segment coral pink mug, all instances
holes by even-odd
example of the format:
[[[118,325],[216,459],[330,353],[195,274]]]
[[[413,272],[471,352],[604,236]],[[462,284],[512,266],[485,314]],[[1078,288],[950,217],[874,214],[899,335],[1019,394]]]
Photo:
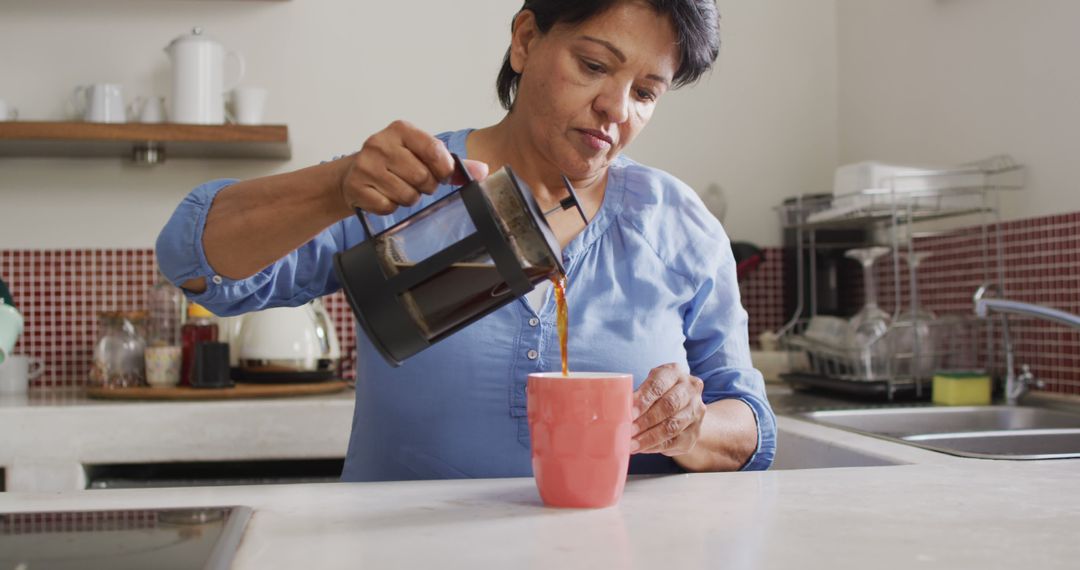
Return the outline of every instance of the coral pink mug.
[[[560,372],[529,374],[527,385],[527,410],[530,434],[533,473],[543,502],[553,507],[596,508],[614,505],[621,497],[625,483],[630,455],[633,379],[631,374],[575,372],[564,378]]]

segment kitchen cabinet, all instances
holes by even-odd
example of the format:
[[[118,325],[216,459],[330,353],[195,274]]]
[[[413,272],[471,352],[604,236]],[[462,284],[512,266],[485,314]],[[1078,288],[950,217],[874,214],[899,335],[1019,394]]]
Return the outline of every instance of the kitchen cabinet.
[[[204,125],[161,123],[99,123],[52,121],[0,122],[0,157],[126,157],[140,163],[153,164],[169,158],[187,158],[288,160],[291,156],[288,127],[284,125]]]

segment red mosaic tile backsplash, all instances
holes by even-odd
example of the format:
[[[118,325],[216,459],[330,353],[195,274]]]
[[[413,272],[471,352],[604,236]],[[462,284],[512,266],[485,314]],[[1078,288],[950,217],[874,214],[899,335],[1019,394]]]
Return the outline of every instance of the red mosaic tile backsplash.
[[[764,261],[740,282],[740,293],[742,302],[749,315],[749,339],[752,346],[759,346],[759,336],[762,332],[778,330],[786,321],[784,313],[783,286],[784,275],[783,266],[783,248],[763,248]]]
[[[99,311],[140,309],[144,307],[145,295],[156,275],[152,249],[124,250],[0,250],[0,275],[7,281],[28,324],[16,351],[45,359],[46,373],[34,383],[38,386],[80,386],[86,384]],[[1006,296],[1016,300],[1050,305],[1072,313],[1080,313],[1080,212],[1002,223]],[[997,275],[995,251],[990,250],[989,271],[984,273],[982,228],[967,228],[916,241],[916,249],[934,253],[921,264],[917,277],[921,304],[938,314],[971,314],[973,293],[979,284]],[[1010,321],[1019,364],[1030,364],[1035,375],[1048,383],[1046,389],[1055,393],[1080,394],[1080,333],[1059,326],[1013,316]],[[764,262],[739,284],[743,302],[750,316],[749,329],[751,343],[756,346],[759,333],[780,328],[787,319],[783,309],[783,271],[782,248],[766,248]],[[324,300],[335,322],[345,357],[343,369],[347,378],[354,376],[355,325],[345,297],[340,292]],[[889,258],[878,269],[881,305],[888,311],[896,304]],[[905,277],[900,286],[900,303],[907,303],[910,288]]]
[[[973,315],[973,295],[981,283],[998,280],[996,236],[1000,235],[1004,276],[1004,291],[1001,296],[1014,300],[1050,306],[1080,315],[1080,212],[1003,222],[989,226],[984,234],[982,226],[967,227],[930,237],[916,238],[914,250],[931,254],[921,262],[916,273],[920,306],[940,316]],[[1010,316],[1009,321],[1017,365],[1028,364],[1036,377],[1046,382],[1045,390],[1054,393],[1080,395],[1080,332],[1033,318]],[[760,332],[779,329],[788,319],[782,303],[784,277],[781,248],[768,248],[765,263],[740,283],[743,304],[750,316],[749,327],[751,345],[757,346]],[[900,264],[901,276],[898,299],[891,255],[880,260],[875,272],[879,282],[879,304],[891,314],[898,301],[902,307],[910,307],[910,282],[905,263]],[[994,369],[1000,374],[1004,369],[1003,344],[1000,325],[992,331]],[[862,304],[861,274],[853,263],[853,277],[856,281],[854,307]],[[974,357],[984,359],[990,351],[980,342]]]
[[[159,512],[151,510],[115,510],[106,511],[52,512],[12,513],[0,516],[0,536],[24,535],[35,534],[117,531],[125,531],[158,528]]]
[[[974,316],[973,295],[982,283],[998,281],[999,269],[996,237],[1000,236],[1004,287],[1003,298],[1053,307],[1080,315],[1080,212],[1076,212],[987,225],[985,233],[981,225],[963,228],[930,237],[916,237],[914,251],[929,253],[916,270],[919,306],[938,316]],[[1045,390],[1053,393],[1080,395],[1080,332],[1041,320],[1013,315],[1008,318],[1018,373],[1021,365],[1027,364],[1038,379],[1046,382]],[[906,262],[899,260],[899,289],[897,285],[893,257],[887,254],[875,264],[879,306],[892,315],[898,303],[905,311],[911,308],[910,279]],[[975,339],[971,328],[960,332],[964,343],[975,342],[974,348],[949,364],[965,367],[983,367],[989,358],[996,374],[1003,375],[1005,367],[1000,317],[996,316],[991,324],[989,348],[983,335]],[[759,296],[747,296],[743,301],[750,315],[750,331],[773,329],[775,321],[771,311],[762,311],[754,300],[768,294],[762,291]],[[842,279],[850,284],[850,307],[862,306],[864,293],[861,271],[856,263],[844,265]]]
[[[931,254],[917,268],[919,305],[939,315],[973,315],[973,295],[980,285],[988,281],[997,282],[1000,268],[1004,277],[1004,290],[1000,296],[1012,300],[1049,306],[1075,314],[1080,314],[1080,212],[1000,223],[1002,263],[999,268],[996,236],[999,229],[994,225],[984,234],[981,227],[965,228],[942,235],[915,239],[914,249]],[[1036,377],[1046,382],[1045,390],[1056,393],[1080,395],[1080,331],[1041,320],[1014,315],[1008,318],[1017,366],[1028,364]],[[897,291],[890,257],[876,271],[880,284],[880,303],[883,309],[891,312],[897,301]],[[900,302],[903,307],[910,307],[910,286],[906,266],[901,264]],[[1001,329],[996,325],[993,332],[995,351],[995,370],[1004,371]]]
[[[125,250],[0,250],[0,274],[9,287],[26,323],[24,333],[16,346],[16,352],[42,358],[46,364],[44,374],[33,382],[33,386],[56,387],[73,387],[87,384],[93,347],[97,333],[97,314],[102,311],[145,309],[146,293],[156,280],[156,264],[153,249],[129,249]],[[324,303],[335,322],[344,355],[343,372],[347,379],[354,377],[355,328],[351,311],[342,292],[324,298]]]

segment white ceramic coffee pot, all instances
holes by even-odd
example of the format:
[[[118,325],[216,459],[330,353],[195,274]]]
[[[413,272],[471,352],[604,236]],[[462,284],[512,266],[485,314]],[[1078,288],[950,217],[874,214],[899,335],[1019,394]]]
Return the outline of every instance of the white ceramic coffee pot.
[[[171,41],[165,49],[172,62],[172,76],[171,121],[177,123],[200,124],[223,124],[225,120],[225,93],[235,87],[243,79],[245,65],[243,57],[237,52],[225,49],[222,44],[205,35],[202,28],[196,26],[191,33],[182,35]],[[226,62],[229,58],[235,62],[233,78],[227,82],[225,75]]]

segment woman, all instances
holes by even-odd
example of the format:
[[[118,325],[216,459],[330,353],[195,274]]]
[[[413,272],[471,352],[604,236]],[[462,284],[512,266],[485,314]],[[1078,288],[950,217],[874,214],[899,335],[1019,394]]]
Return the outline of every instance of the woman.
[[[367,210],[378,231],[451,191],[452,152],[462,156],[474,177],[510,164],[546,211],[564,198],[563,173],[573,182],[590,223],[584,226],[575,211],[549,217],[568,266],[571,368],[634,373],[636,385],[632,472],[709,471],[768,468],[775,449],[775,420],[765,397],[762,377],[750,364],[745,313],[740,304],[729,240],[690,188],[664,172],[635,163],[621,154],[648,122],[657,103],[668,89],[694,82],[715,60],[719,45],[715,0],[528,0],[513,20],[511,43],[498,79],[498,93],[509,113],[496,125],[432,136],[401,120],[369,138],[358,153],[300,171],[246,181],[214,181],[196,189],[180,206],[157,241],[162,269],[196,301],[223,315],[303,302],[340,289],[332,270],[332,255],[366,239],[353,208]],[[524,385],[529,372],[557,369],[559,360],[554,301],[544,289],[508,305],[415,356],[398,369],[389,368],[363,334],[358,341],[358,375],[355,416],[343,477],[347,481],[466,477],[527,476],[531,473]]]

